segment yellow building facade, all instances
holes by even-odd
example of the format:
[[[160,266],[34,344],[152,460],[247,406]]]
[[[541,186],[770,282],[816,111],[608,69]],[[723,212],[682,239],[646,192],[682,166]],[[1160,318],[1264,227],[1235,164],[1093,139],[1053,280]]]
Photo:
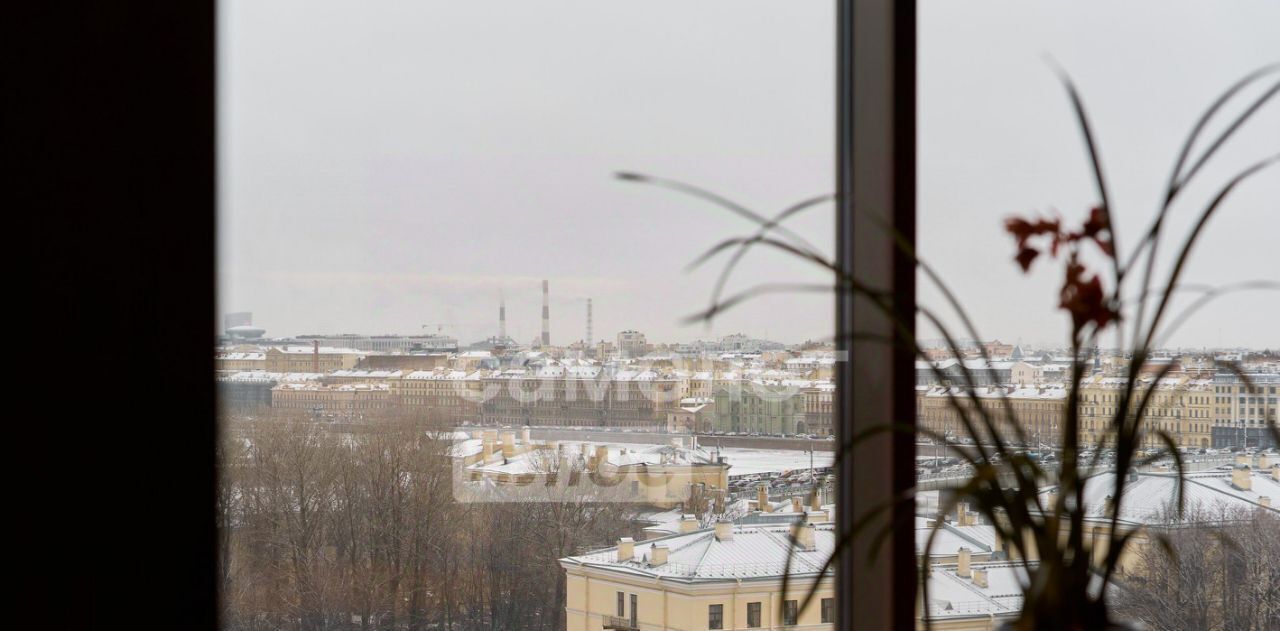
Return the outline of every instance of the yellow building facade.
[[[815,582],[820,567],[834,550],[835,533],[831,524],[738,526],[723,521],[714,527],[636,543],[625,537],[613,548],[559,561],[566,572],[566,630],[573,631],[612,629],[623,631],[702,631],[714,629],[832,629],[835,615],[834,580],[829,576]],[[782,575],[787,572],[788,549],[794,547],[787,593],[782,592]],[[803,612],[798,607],[815,584],[817,591]]]

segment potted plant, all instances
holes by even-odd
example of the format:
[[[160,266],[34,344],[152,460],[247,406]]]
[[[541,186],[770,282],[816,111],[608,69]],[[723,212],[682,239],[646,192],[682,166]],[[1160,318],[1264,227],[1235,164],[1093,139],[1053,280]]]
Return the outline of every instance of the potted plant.
[[[948,389],[946,397],[961,426],[957,436],[906,426],[892,429],[914,431],[947,447],[973,471],[938,511],[950,513],[961,500],[980,513],[1023,563],[1022,609],[1008,629],[1094,630],[1122,626],[1110,610],[1107,598],[1127,545],[1140,531],[1120,525],[1130,469],[1168,458],[1177,477],[1177,511],[1183,510],[1184,459],[1172,434],[1149,423],[1155,386],[1173,367],[1167,363],[1150,382],[1138,378],[1158,343],[1205,303],[1229,291],[1278,287],[1272,282],[1253,282],[1207,290],[1185,312],[1171,312],[1171,298],[1186,288],[1180,279],[1198,238],[1229,195],[1240,183],[1280,160],[1280,155],[1269,156],[1229,179],[1203,209],[1180,244],[1169,270],[1157,270],[1167,214],[1180,194],[1239,127],[1280,90],[1279,82],[1251,102],[1193,157],[1193,149],[1211,120],[1247,86],[1280,70],[1280,66],[1268,66],[1250,74],[1227,89],[1198,120],[1181,148],[1153,221],[1128,252],[1121,249],[1116,237],[1110,196],[1086,112],[1075,87],[1063,73],[1062,78],[1082,132],[1099,199],[1075,224],[1056,217],[1010,217],[1003,227],[1015,243],[1015,263],[1025,272],[1040,261],[1057,261],[1063,271],[1058,308],[1069,314],[1071,358],[1063,421],[1056,430],[1062,456],[1048,463],[1019,448],[1030,440],[1014,408],[1006,404],[998,416],[980,402],[975,388]],[[724,286],[743,256],[756,245],[773,248],[812,263],[836,276],[835,288],[869,298],[868,303],[892,318],[891,297],[862,286],[836,262],[825,257],[783,225],[788,218],[833,199],[833,195],[810,197],[768,218],[711,192],[679,181],[623,172],[619,179],[664,187],[704,199],[757,223],[755,233],[723,240],[694,261],[695,267],[729,253],[706,308],[689,319],[705,321],[759,294],[795,290],[832,290],[828,285],[763,285],[725,297]],[[1087,452],[1081,440],[1080,386],[1088,369],[1082,355],[1098,344],[1103,333],[1115,333],[1117,348],[1125,350],[1114,414],[1105,419],[1105,444]],[[925,261],[897,239],[927,280],[937,285],[962,324],[957,334],[932,310],[918,306],[917,315],[939,330],[954,357],[964,357],[958,336],[982,339],[959,300]],[[1116,473],[1106,510],[1109,524],[1101,541],[1086,534],[1085,480],[1104,468],[1108,469]],[[900,327],[896,338],[885,343],[908,345],[919,358],[928,359],[908,327]],[[930,551],[941,524],[939,519],[922,554],[920,576],[928,576]],[[871,536],[880,511],[872,510],[869,518],[852,526],[851,531]],[[958,362],[966,383],[977,383],[965,362]],[[925,603],[929,603],[929,580],[920,582]],[[940,382],[947,379],[933,362],[928,362]],[[1056,494],[1039,493],[1048,483],[1056,485]],[[1103,260],[1105,269],[1092,269],[1089,260]],[[1167,545],[1160,533],[1153,534],[1156,544]],[[1272,422],[1268,427],[1280,442],[1280,433]],[[923,622],[929,627],[931,618],[927,604]],[[1154,285],[1160,274],[1168,274],[1162,286]],[[853,445],[868,436],[852,436]]]

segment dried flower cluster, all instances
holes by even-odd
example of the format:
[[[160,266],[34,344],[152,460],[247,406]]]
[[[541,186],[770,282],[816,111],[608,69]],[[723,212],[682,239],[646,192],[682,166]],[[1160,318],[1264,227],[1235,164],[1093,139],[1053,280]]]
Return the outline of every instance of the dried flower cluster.
[[[1016,239],[1017,251],[1015,259],[1023,271],[1027,272],[1034,261],[1043,251],[1055,258],[1061,248],[1066,247],[1069,251],[1059,307],[1071,313],[1074,331],[1078,333],[1091,322],[1099,331],[1120,318],[1118,308],[1103,290],[1098,274],[1088,275],[1086,267],[1079,260],[1080,243],[1091,241],[1108,257],[1115,257],[1107,213],[1102,207],[1096,206],[1090,210],[1088,218],[1077,231],[1064,230],[1061,218],[1030,220],[1014,216],[1006,220],[1005,229]],[[1033,246],[1030,241],[1038,238],[1042,241],[1047,240],[1047,245]]]

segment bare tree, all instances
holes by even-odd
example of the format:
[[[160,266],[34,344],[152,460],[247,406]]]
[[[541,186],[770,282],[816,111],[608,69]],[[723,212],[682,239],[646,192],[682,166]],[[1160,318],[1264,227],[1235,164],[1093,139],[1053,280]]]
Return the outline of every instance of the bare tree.
[[[1114,600],[1118,615],[1145,623],[1150,629],[1164,631],[1268,631],[1280,628],[1280,519],[1273,510],[1219,508],[1194,509],[1179,520],[1170,519],[1151,528],[1152,543],[1135,550],[1139,569],[1116,591]],[[1167,545],[1154,543],[1162,538]]]
[[[556,560],[607,543],[630,527],[639,506],[622,501],[623,488],[593,483],[589,477],[560,476],[559,459],[539,464],[565,483],[502,489],[501,501],[478,502],[475,497],[454,498],[452,432],[442,431],[434,419],[396,409],[367,414],[358,422],[334,424],[302,412],[278,410],[223,419],[217,515],[220,537],[219,564],[225,627],[232,629],[536,629],[555,631],[563,628],[564,574]],[[533,452],[535,464],[546,453]]]

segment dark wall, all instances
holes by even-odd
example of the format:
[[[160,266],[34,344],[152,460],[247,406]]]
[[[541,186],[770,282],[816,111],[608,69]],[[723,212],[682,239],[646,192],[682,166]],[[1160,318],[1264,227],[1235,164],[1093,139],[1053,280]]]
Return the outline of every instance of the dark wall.
[[[33,333],[17,352],[40,378],[22,380],[19,399],[32,408],[16,419],[21,434],[11,437],[8,515],[19,530],[7,546],[25,567],[10,570],[22,587],[16,612],[39,617],[38,628],[214,628],[214,391],[211,343],[215,330],[214,279],[214,8],[211,0],[125,1],[69,6],[64,3],[21,3],[6,21],[18,38],[6,41],[18,54],[6,57],[5,145],[14,185],[5,187],[7,214],[21,223],[7,226],[8,240],[22,244],[10,275],[30,285],[27,296],[13,296]],[[62,334],[95,358],[88,366],[66,365],[64,351],[41,343]]]

